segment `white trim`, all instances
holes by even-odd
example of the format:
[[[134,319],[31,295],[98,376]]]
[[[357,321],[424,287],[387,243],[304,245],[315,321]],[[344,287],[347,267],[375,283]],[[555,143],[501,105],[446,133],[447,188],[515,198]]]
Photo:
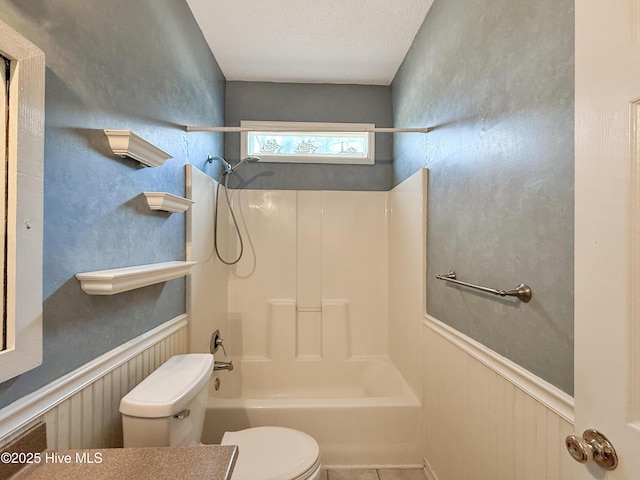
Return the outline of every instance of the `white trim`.
[[[630,104],[630,118],[631,122],[630,149],[631,156],[630,167],[630,208],[631,212],[630,219],[630,266],[629,287],[631,292],[637,292],[640,285],[640,222],[637,217],[640,213],[640,156],[640,99]],[[629,374],[628,378],[630,393],[629,407],[631,417],[635,421],[634,428],[638,428],[638,419],[640,419],[640,382],[638,371],[640,364],[640,339],[640,327],[637,322],[633,321],[630,328],[629,359]],[[629,318],[636,319],[640,311],[640,303],[637,295],[633,294],[630,298],[630,314]]]
[[[0,21],[0,53],[10,60],[8,146],[8,184],[6,212],[6,269],[7,273],[6,290],[6,350],[0,352],[0,383],[42,364],[42,263],[43,239],[43,189],[45,69],[45,55],[41,50],[4,23]]]
[[[184,212],[191,207],[194,202],[195,201],[165,192],[143,192],[146,198],[147,203],[150,209],[164,211],[172,213],[177,213]]]
[[[574,400],[571,396],[508,359],[498,354],[484,345],[476,341],[429,315],[425,314],[424,324],[433,331],[470,355],[532,397],[543,404],[552,411],[570,423],[574,423]]]
[[[35,420],[46,412],[106,374],[147,349],[151,346],[185,327],[188,323],[188,314],[182,314],[102,355],[30,394],[23,397],[0,410],[0,445],[4,444],[14,431],[22,426]]]
[[[80,273],[75,276],[81,283],[81,287],[84,292],[91,295],[112,295],[170,280],[187,275],[196,262],[174,261],[126,267],[97,271]]]
[[[159,167],[172,157],[171,155],[129,130],[124,130],[104,129],[104,132],[108,138],[109,144],[114,154],[123,157],[128,157],[137,161],[144,166],[151,167]]]

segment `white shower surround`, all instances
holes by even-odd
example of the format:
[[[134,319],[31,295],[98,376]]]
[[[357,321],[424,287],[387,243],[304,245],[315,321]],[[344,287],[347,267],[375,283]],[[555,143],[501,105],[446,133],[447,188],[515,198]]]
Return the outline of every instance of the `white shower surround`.
[[[229,355],[249,359],[315,360],[387,355],[388,321],[388,243],[387,192],[250,190],[234,190],[232,196],[237,214],[244,222],[242,233],[245,240],[245,254],[230,274],[228,295],[229,325],[224,334]]]
[[[408,308],[397,303],[411,300],[413,311],[421,312],[422,286],[390,286],[390,246],[414,238],[409,256],[423,269],[421,236],[423,231],[425,172],[419,172],[392,192],[234,190],[232,196],[244,238],[245,255],[237,266],[228,268],[228,296],[223,302],[218,293],[225,288],[220,264],[207,256],[207,242],[199,243],[200,232],[210,232],[211,215],[202,209],[205,202],[197,201],[188,216],[193,246],[188,242],[189,259],[209,258],[193,269],[190,285],[201,294],[190,295],[192,351],[208,351],[208,334],[220,327],[229,358],[219,350],[216,358],[235,361],[235,370],[215,373],[221,381],[221,390],[212,392],[203,441],[216,442],[222,431],[262,424],[286,425],[311,433],[320,443],[324,465],[422,465],[419,447],[421,405],[416,393],[421,391],[421,317],[394,318],[394,314],[404,315]],[[211,189],[215,184],[194,169],[190,177],[195,200],[200,188]],[[234,231],[228,227],[225,242],[233,243]],[[222,315],[220,303],[227,303],[228,315]],[[412,232],[389,232],[408,227]],[[211,302],[211,296],[218,296],[219,302]],[[201,288],[206,283],[207,296]],[[400,370],[394,363],[398,358]]]

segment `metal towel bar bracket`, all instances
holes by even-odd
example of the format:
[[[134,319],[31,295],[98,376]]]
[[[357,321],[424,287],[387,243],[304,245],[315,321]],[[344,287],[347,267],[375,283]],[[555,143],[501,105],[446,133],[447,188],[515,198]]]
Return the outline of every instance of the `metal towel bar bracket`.
[[[437,279],[446,281],[481,291],[502,297],[509,296],[516,297],[523,302],[529,302],[532,297],[531,289],[527,285],[523,284],[518,285],[514,290],[505,291],[481,286],[458,280],[457,279],[455,271],[451,271],[447,274],[443,275],[436,275]]]

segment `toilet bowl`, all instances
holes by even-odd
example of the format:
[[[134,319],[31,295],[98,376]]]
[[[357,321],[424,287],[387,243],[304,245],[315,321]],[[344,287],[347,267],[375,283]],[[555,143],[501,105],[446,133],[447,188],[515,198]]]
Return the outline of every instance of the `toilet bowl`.
[[[300,431],[282,427],[265,426],[250,428],[234,432],[226,432],[221,440],[221,445],[238,445],[240,454],[232,475],[232,480],[280,480],[285,479],[308,480],[317,480],[320,476],[320,460],[318,443],[312,437]],[[252,461],[242,461],[242,454]]]
[[[212,354],[188,354],[173,356],[121,399],[120,408],[123,421],[123,447],[179,446],[199,445],[202,432],[208,396],[208,383],[213,369],[214,359]],[[232,432],[226,432],[223,436],[221,445],[238,445],[238,455],[231,480],[317,480],[320,476],[320,456],[318,444],[311,436],[299,431],[283,427],[263,426]]]

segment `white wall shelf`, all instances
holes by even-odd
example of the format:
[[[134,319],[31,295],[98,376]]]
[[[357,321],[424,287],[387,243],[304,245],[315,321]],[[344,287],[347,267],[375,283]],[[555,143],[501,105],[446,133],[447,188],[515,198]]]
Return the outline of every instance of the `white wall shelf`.
[[[172,156],[134,133],[130,130],[121,130],[105,129],[104,132],[108,138],[110,147],[115,155],[123,157],[128,157],[140,162],[143,166],[156,167],[162,166],[167,159],[172,158]]]
[[[167,262],[119,268],[76,274],[76,278],[80,281],[82,290],[89,295],[111,295],[147,286],[177,278],[187,275],[196,262],[173,261]]]
[[[173,213],[184,212],[194,203],[192,200],[165,192],[143,192],[146,198],[149,208],[153,210],[159,210]]]

